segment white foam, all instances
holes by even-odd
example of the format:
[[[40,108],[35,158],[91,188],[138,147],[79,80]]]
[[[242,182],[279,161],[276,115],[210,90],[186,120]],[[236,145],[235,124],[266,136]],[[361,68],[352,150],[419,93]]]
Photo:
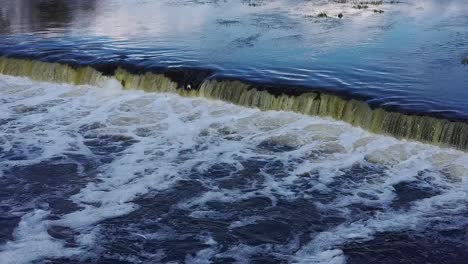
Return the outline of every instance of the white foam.
[[[297,263],[320,264],[326,263],[329,264],[342,264],[346,263],[345,260],[346,260],[342,250],[336,249],[332,249],[334,250],[326,250],[318,253],[318,254],[311,256],[306,256],[298,259]]]
[[[14,233],[14,241],[9,241],[4,245],[0,246],[0,262],[6,264],[13,264],[30,263],[35,260],[42,259],[46,257],[52,258],[57,257],[73,256],[79,253],[79,249],[67,248],[64,247],[64,243],[51,237],[47,232],[50,221],[46,219],[50,212],[40,209],[36,209],[22,217],[20,222]]]
[[[295,261],[306,263],[344,263],[345,257],[339,246],[352,241],[370,239],[378,232],[424,228],[428,222],[437,217],[455,218],[466,208],[467,198],[468,155],[464,153],[372,134],[344,123],[327,119],[274,111],[263,112],[220,102],[194,98],[185,98],[170,94],[151,94],[133,91],[121,91],[120,84],[109,80],[104,89],[32,82],[26,79],[0,76],[0,97],[6,101],[0,108],[1,118],[14,118],[15,122],[6,124],[0,132],[1,148],[12,150],[14,142],[20,144],[15,150],[26,150],[28,145],[37,147],[41,150],[26,152],[27,160],[0,160],[2,167],[22,166],[41,162],[70,153],[83,155],[90,158],[97,157],[85,142],[98,136],[107,135],[131,139],[133,143],[120,151],[106,154],[112,160],[98,167],[96,177],[71,198],[82,209],[62,216],[57,220],[47,220],[48,212],[39,209],[25,215],[16,230],[14,239],[2,247],[2,259],[24,263],[49,257],[71,256],[79,251],[84,252],[105,238],[98,224],[107,219],[124,216],[140,208],[133,202],[138,197],[172,188],[181,180],[194,180],[192,175],[197,174],[196,179],[207,191],[177,204],[177,208],[189,211],[191,217],[227,218],[223,213],[211,210],[207,203],[215,201],[229,204],[257,197],[268,198],[271,202],[266,206],[275,206],[279,198],[289,200],[306,198],[315,202],[317,209],[325,213],[329,211],[346,219],[344,223],[314,235],[309,243],[296,253]],[[259,252],[280,251],[290,255],[298,243],[276,248],[271,245],[255,247],[240,245],[223,252],[214,241],[207,241],[207,249],[186,257],[187,262],[207,262],[214,256],[232,256],[240,262],[249,262],[249,256]],[[270,171],[264,166],[259,172],[246,180],[246,187],[235,186],[220,188],[215,179],[206,176],[213,165],[234,168],[217,177],[228,179],[249,168],[249,161],[278,162],[283,168]],[[396,198],[394,186],[399,183],[426,184],[438,190],[439,194],[410,203],[409,208],[402,210],[390,207]],[[61,241],[48,236],[47,229],[52,224],[73,228],[81,234],[75,238],[81,248],[65,249]],[[350,208],[357,204],[380,208],[374,216],[356,215]],[[230,224],[230,229],[252,224],[262,219],[246,217]],[[154,234],[135,233],[147,238],[162,239],[171,233],[154,230]],[[368,175],[351,172],[353,167],[366,166],[377,171]],[[316,200],[312,192],[336,195],[328,200]],[[82,133],[83,127],[92,124],[101,124]],[[15,112],[18,106],[23,107],[23,112]]]
[[[206,248],[208,249],[199,250],[201,251],[197,252],[195,256],[191,256],[191,255],[186,256],[185,263],[190,264],[208,264],[213,262],[210,260],[217,252],[215,249],[211,248]]]

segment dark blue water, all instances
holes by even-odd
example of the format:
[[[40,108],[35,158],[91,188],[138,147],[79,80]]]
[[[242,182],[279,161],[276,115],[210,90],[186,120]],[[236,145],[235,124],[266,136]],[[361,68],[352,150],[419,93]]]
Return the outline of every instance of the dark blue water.
[[[468,119],[468,66],[461,63],[468,54],[468,2],[461,0],[427,0],[385,1],[378,5],[370,5],[365,9],[358,9],[355,2],[283,0],[261,1],[191,1],[177,0],[128,2],[123,0],[85,1],[42,1],[20,0],[16,1],[1,1],[0,14],[0,53],[4,55],[32,57],[43,60],[85,64],[113,63],[144,67],[193,67],[214,69],[216,75],[287,85],[298,85],[343,92],[366,98],[371,103],[405,111],[429,113],[451,118]],[[327,18],[316,17],[321,12],[327,13]]]
[[[458,151],[371,134],[342,122],[284,112],[255,110],[217,101],[173,95],[120,90],[117,80],[100,88],[35,82],[24,78],[0,76],[0,263],[12,264],[23,263],[288,263],[322,264],[403,263],[465,264],[468,253],[468,154]]]
[[[372,134],[339,121],[276,111],[262,111],[199,98],[186,98],[171,94],[124,91],[116,80],[105,81],[101,88],[37,82],[24,78],[0,76],[0,263],[195,263],[308,263],[323,264],[404,263],[465,264],[468,257],[468,153]],[[269,0],[262,1],[104,0],[61,1],[56,0],[0,0],[0,55],[97,66],[109,64],[150,70],[159,67],[187,67],[211,69],[214,75],[292,86],[296,85],[354,94],[376,104],[414,112],[423,112],[464,119],[468,118],[468,67],[461,63],[468,54],[468,4],[463,0],[444,1],[430,0],[380,4],[363,9],[353,8],[356,4],[336,1]],[[327,18],[317,17],[320,12],[327,12]]]

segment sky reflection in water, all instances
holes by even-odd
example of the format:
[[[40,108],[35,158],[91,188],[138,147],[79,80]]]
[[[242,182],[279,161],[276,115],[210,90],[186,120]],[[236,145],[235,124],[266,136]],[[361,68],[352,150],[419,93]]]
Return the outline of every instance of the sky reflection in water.
[[[460,63],[468,53],[468,3],[461,0],[402,1],[397,4],[372,5],[365,9],[357,9],[355,3],[336,3],[332,1],[273,0],[269,1],[126,1],[120,0],[88,1],[0,1],[0,30],[4,35],[0,42],[2,54],[31,55],[42,59],[91,63],[113,61],[148,66],[184,66],[217,68],[217,74],[264,82],[279,82],[288,85],[303,85],[350,93],[368,98],[371,103],[417,112],[436,112],[447,117],[467,119],[468,107],[465,101],[468,96],[468,68]],[[320,18],[316,15],[325,12],[328,18]],[[378,14],[374,10],[385,11]],[[341,13],[343,18],[336,17]]]

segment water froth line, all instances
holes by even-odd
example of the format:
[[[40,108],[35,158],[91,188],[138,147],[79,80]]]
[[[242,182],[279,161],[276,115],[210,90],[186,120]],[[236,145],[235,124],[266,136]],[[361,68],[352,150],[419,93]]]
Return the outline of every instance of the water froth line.
[[[344,121],[378,134],[385,134],[400,138],[415,140],[442,146],[453,147],[464,151],[468,150],[468,123],[464,120],[456,121],[435,117],[389,111],[382,108],[373,108],[365,102],[359,100],[330,93],[302,89],[300,90],[256,85],[234,80],[223,80],[211,79],[202,74],[166,73],[154,73],[150,72],[138,73],[132,73],[121,68],[114,69],[112,77],[89,66],[81,67],[23,59],[0,57],[0,74],[24,76],[40,81],[59,82],[75,84],[88,84],[102,87],[105,83],[114,78],[120,82],[124,89],[134,89],[152,92],[170,92],[185,96],[194,96],[218,99],[239,105],[258,108],[262,110],[274,110],[289,111],[316,116],[325,116]]]

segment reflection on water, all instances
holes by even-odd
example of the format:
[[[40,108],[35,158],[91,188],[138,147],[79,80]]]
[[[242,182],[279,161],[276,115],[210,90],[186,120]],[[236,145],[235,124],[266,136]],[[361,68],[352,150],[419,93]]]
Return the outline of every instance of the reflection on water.
[[[96,5],[96,0],[90,0],[76,1],[58,0],[17,0],[13,1],[0,1],[0,32],[26,33],[46,31],[63,29],[69,27],[76,17],[79,17],[81,13],[86,13],[86,15],[91,15]]]
[[[468,154],[461,152],[372,134],[338,121],[277,111],[262,111],[199,98],[185,98],[172,94],[122,91],[121,83],[112,78],[102,78],[102,88],[43,83],[0,75],[0,263],[334,263],[441,263],[460,264],[468,258]],[[294,0],[137,0],[62,0],[0,0],[0,54],[79,64],[103,65],[107,63],[150,69],[158,67],[199,67],[212,69],[216,77],[223,76],[289,85],[303,85],[364,96],[375,104],[390,106],[397,105],[403,110],[444,113],[447,117],[468,118],[468,68],[459,62],[468,55],[468,5],[465,0],[384,1],[362,7],[358,1]]]
[[[434,112],[450,118],[468,118],[468,109],[464,99],[468,97],[468,68],[460,62],[468,55],[468,4],[462,0],[448,0],[378,1],[374,4],[359,5],[359,1],[291,0],[249,1],[188,1],[182,0],[144,1],[132,2],[120,0],[86,1],[16,1],[0,0],[0,30],[5,33],[0,40],[0,53],[4,55],[29,56],[39,59],[85,63],[121,63],[149,67],[153,66],[174,67],[186,66],[212,68],[220,75],[265,82],[302,85],[336,91],[344,91],[366,97],[375,104],[398,108],[404,111]]]

